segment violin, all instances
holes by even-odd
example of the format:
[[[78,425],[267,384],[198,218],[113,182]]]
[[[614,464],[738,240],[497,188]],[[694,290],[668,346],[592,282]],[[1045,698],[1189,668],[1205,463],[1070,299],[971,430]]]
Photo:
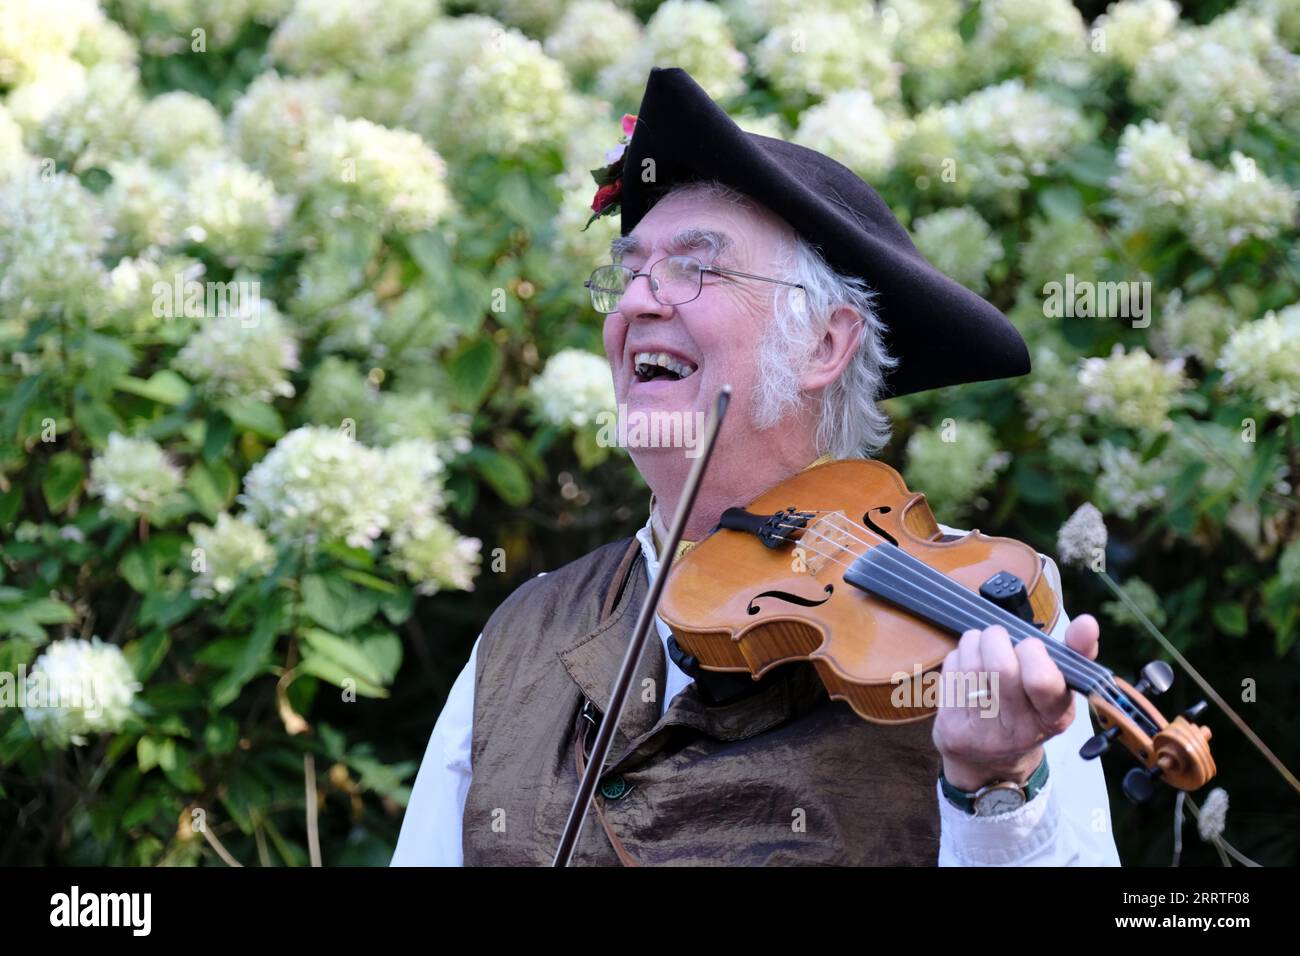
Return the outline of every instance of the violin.
[[[1056,639],[1046,638],[1063,612],[1037,552],[1027,543],[974,531],[956,540],[945,540],[923,493],[910,492],[899,473],[877,460],[848,460],[827,463],[801,472],[744,506],[726,510],[712,533],[672,564],[659,606],[659,617],[670,627],[679,646],[705,670],[751,674],[756,681],[773,668],[795,661],[811,661],[832,700],[843,700],[864,720],[888,725],[923,720],[936,714],[924,691],[963,632],[1000,624],[1014,643],[1039,636],[1070,688],[1086,696],[1102,730],[1081,748],[1081,757],[1095,760],[1117,739],[1139,762],[1124,778],[1124,793],[1137,803],[1150,799],[1157,779],[1184,792],[1199,789],[1217,772],[1208,746],[1211,730],[1194,722],[1206,706],[1203,700],[1170,721],[1149,701],[1172,685],[1173,669],[1158,660],[1145,666],[1135,686]]]

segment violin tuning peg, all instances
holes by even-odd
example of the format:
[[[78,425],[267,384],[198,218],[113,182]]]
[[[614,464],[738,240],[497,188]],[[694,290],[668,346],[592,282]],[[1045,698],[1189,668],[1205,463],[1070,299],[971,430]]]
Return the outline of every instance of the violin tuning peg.
[[[1165,661],[1152,661],[1143,667],[1140,673],[1140,678],[1135,685],[1135,690],[1142,695],[1151,697],[1160,695],[1169,689],[1173,682],[1174,674],[1172,667]]]
[[[1196,722],[1207,707],[1206,701],[1202,700],[1183,711],[1182,716],[1190,722]]]
[[[1151,769],[1136,767],[1128,771],[1123,780],[1122,789],[1126,796],[1135,804],[1141,804],[1150,800],[1154,792],[1154,780],[1161,775],[1161,768],[1158,766]]]
[[[1097,758],[1108,750],[1111,742],[1119,734],[1120,728],[1117,724],[1091,737],[1080,749],[1079,754],[1082,759],[1089,760]]]

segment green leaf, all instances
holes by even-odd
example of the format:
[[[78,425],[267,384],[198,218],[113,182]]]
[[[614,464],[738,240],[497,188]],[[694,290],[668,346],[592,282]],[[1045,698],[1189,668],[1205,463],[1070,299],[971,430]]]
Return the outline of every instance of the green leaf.
[[[85,477],[84,463],[78,454],[68,451],[56,453],[50,458],[42,484],[42,491],[49,509],[53,512],[60,512],[80,487]]]
[[[479,448],[472,451],[469,456],[476,470],[487,484],[492,488],[503,501],[512,506],[519,507],[527,503],[531,498],[532,491],[531,484],[526,473],[520,464],[513,458],[496,450]]]
[[[180,405],[189,398],[192,392],[192,386],[183,378],[171,370],[161,370],[146,380],[125,376],[115,381],[114,387],[119,390],[134,394],[159,403],[169,405]]]
[[[344,633],[351,631],[371,618],[378,608],[378,598],[371,592],[359,592],[348,584],[340,575],[332,574],[308,574],[302,579],[301,592],[303,609],[310,618],[322,626]]]
[[[397,586],[386,580],[359,570],[349,568],[341,571],[341,577],[367,588],[391,595],[397,594],[402,590]]]
[[[152,590],[155,585],[156,571],[152,551],[140,545],[128,552],[119,564],[119,571],[122,577],[135,591],[144,594]]]
[[[210,521],[215,521],[218,514],[232,502],[238,489],[238,479],[231,467],[220,460],[211,464],[200,461],[193,466],[186,477],[185,486],[190,493],[199,509]]]
[[[304,628],[299,632],[302,639],[302,669],[338,686],[347,688],[346,681],[352,681],[360,694],[376,697],[388,697],[387,691],[380,685],[386,683],[384,668],[370,658],[364,645],[318,628]],[[383,649],[375,648],[383,654]]]
[[[277,440],[286,432],[283,421],[276,409],[267,403],[248,398],[227,399],[220,404],[220,409],[240,428],[272,441]]]
[[[225,707],[237,698],[243,686],[262,671],[283,625],[283,606],[277,603],[265,610],[258,617],[252,633],[245,643],[243,654],[236,665],[214,685],[209,698],[214,706],[219,709]]]
[[[1246,633],[1248,621],[1245,610],[1239,603],[1215,605],[1212,611],[1213,620],[1220,631],[1235,637],[1241,637]]]
[[[447,358],[447,369],[452,381],[453,395],[458,405],[468,410],[476,410],[482,403],[499,376],[503,362],[500,351],[490,337],[475,337],[467,340]]]
[[[130,642],[123,648],[123,652],[131,666],[138,680],[145,682],[156,670],[170,649],[171,639],[168,632],[160,629],[152,631],[140,639]]]

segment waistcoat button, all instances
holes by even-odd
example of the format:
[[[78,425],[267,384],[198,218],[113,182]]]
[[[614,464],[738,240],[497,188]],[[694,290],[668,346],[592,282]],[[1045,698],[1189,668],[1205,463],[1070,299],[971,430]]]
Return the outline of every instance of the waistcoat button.
[[[623,797],[628,791],[627,783],[622,775],[616,775],[606,779],[601,783],[600,790],[601,795],[609,800],[617,800]]]

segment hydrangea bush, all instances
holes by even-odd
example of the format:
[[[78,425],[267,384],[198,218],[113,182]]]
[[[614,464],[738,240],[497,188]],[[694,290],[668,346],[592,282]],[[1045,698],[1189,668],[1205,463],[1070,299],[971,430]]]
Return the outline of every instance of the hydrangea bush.
[[[152,864],[304,864],[317,843],[327,864],[388,862],[417,765],[443,698],[488,614],[518,584],[641,525],[648,495],[626,456],[597,438],[614,400],[583,279],[606,257],[616,218],[587,223],[597,169],[654,65],[683,65],[746,129],[803,143],[835,156],[877,186],[932,262],[1009,313],[1031,346],[1031,375],[887,401],[895,438],[883,454],[948,524],[1017,537],[1052,555],[1064,520],[1092,501],[1108,573],[1245,714],[1288,764],[1300,758],[1285,712],[1297,695],[1300,621],[1300,235],[1300,17],[1282,0],[1207,3],[962,0],[581,0],[10,0],[0,5],[0,678],[0,862]],[[1125,677],[1157,654],[1129,605],[1063,563],[1068,610],[1101,616],[1105,660]],[[1286,790],[1219,722],[1215,754],[1235,807],[1272,808]],[[1232,827],[1235,845],[1262,862],[1297,862],[1300,848],[1283,820],[1260,811]],[[1115,802],[1117,837],[1125,862],[1166,862],[1169,835]],[[317,774],[319,827],[306,825],[303,775]],[[94,700],[16,692],[95,687]],[[1196,698],[1180,683],[1166,700],[1172,713]],[[1059,538],[1073,550],[1092,537],[1080,525]]]

